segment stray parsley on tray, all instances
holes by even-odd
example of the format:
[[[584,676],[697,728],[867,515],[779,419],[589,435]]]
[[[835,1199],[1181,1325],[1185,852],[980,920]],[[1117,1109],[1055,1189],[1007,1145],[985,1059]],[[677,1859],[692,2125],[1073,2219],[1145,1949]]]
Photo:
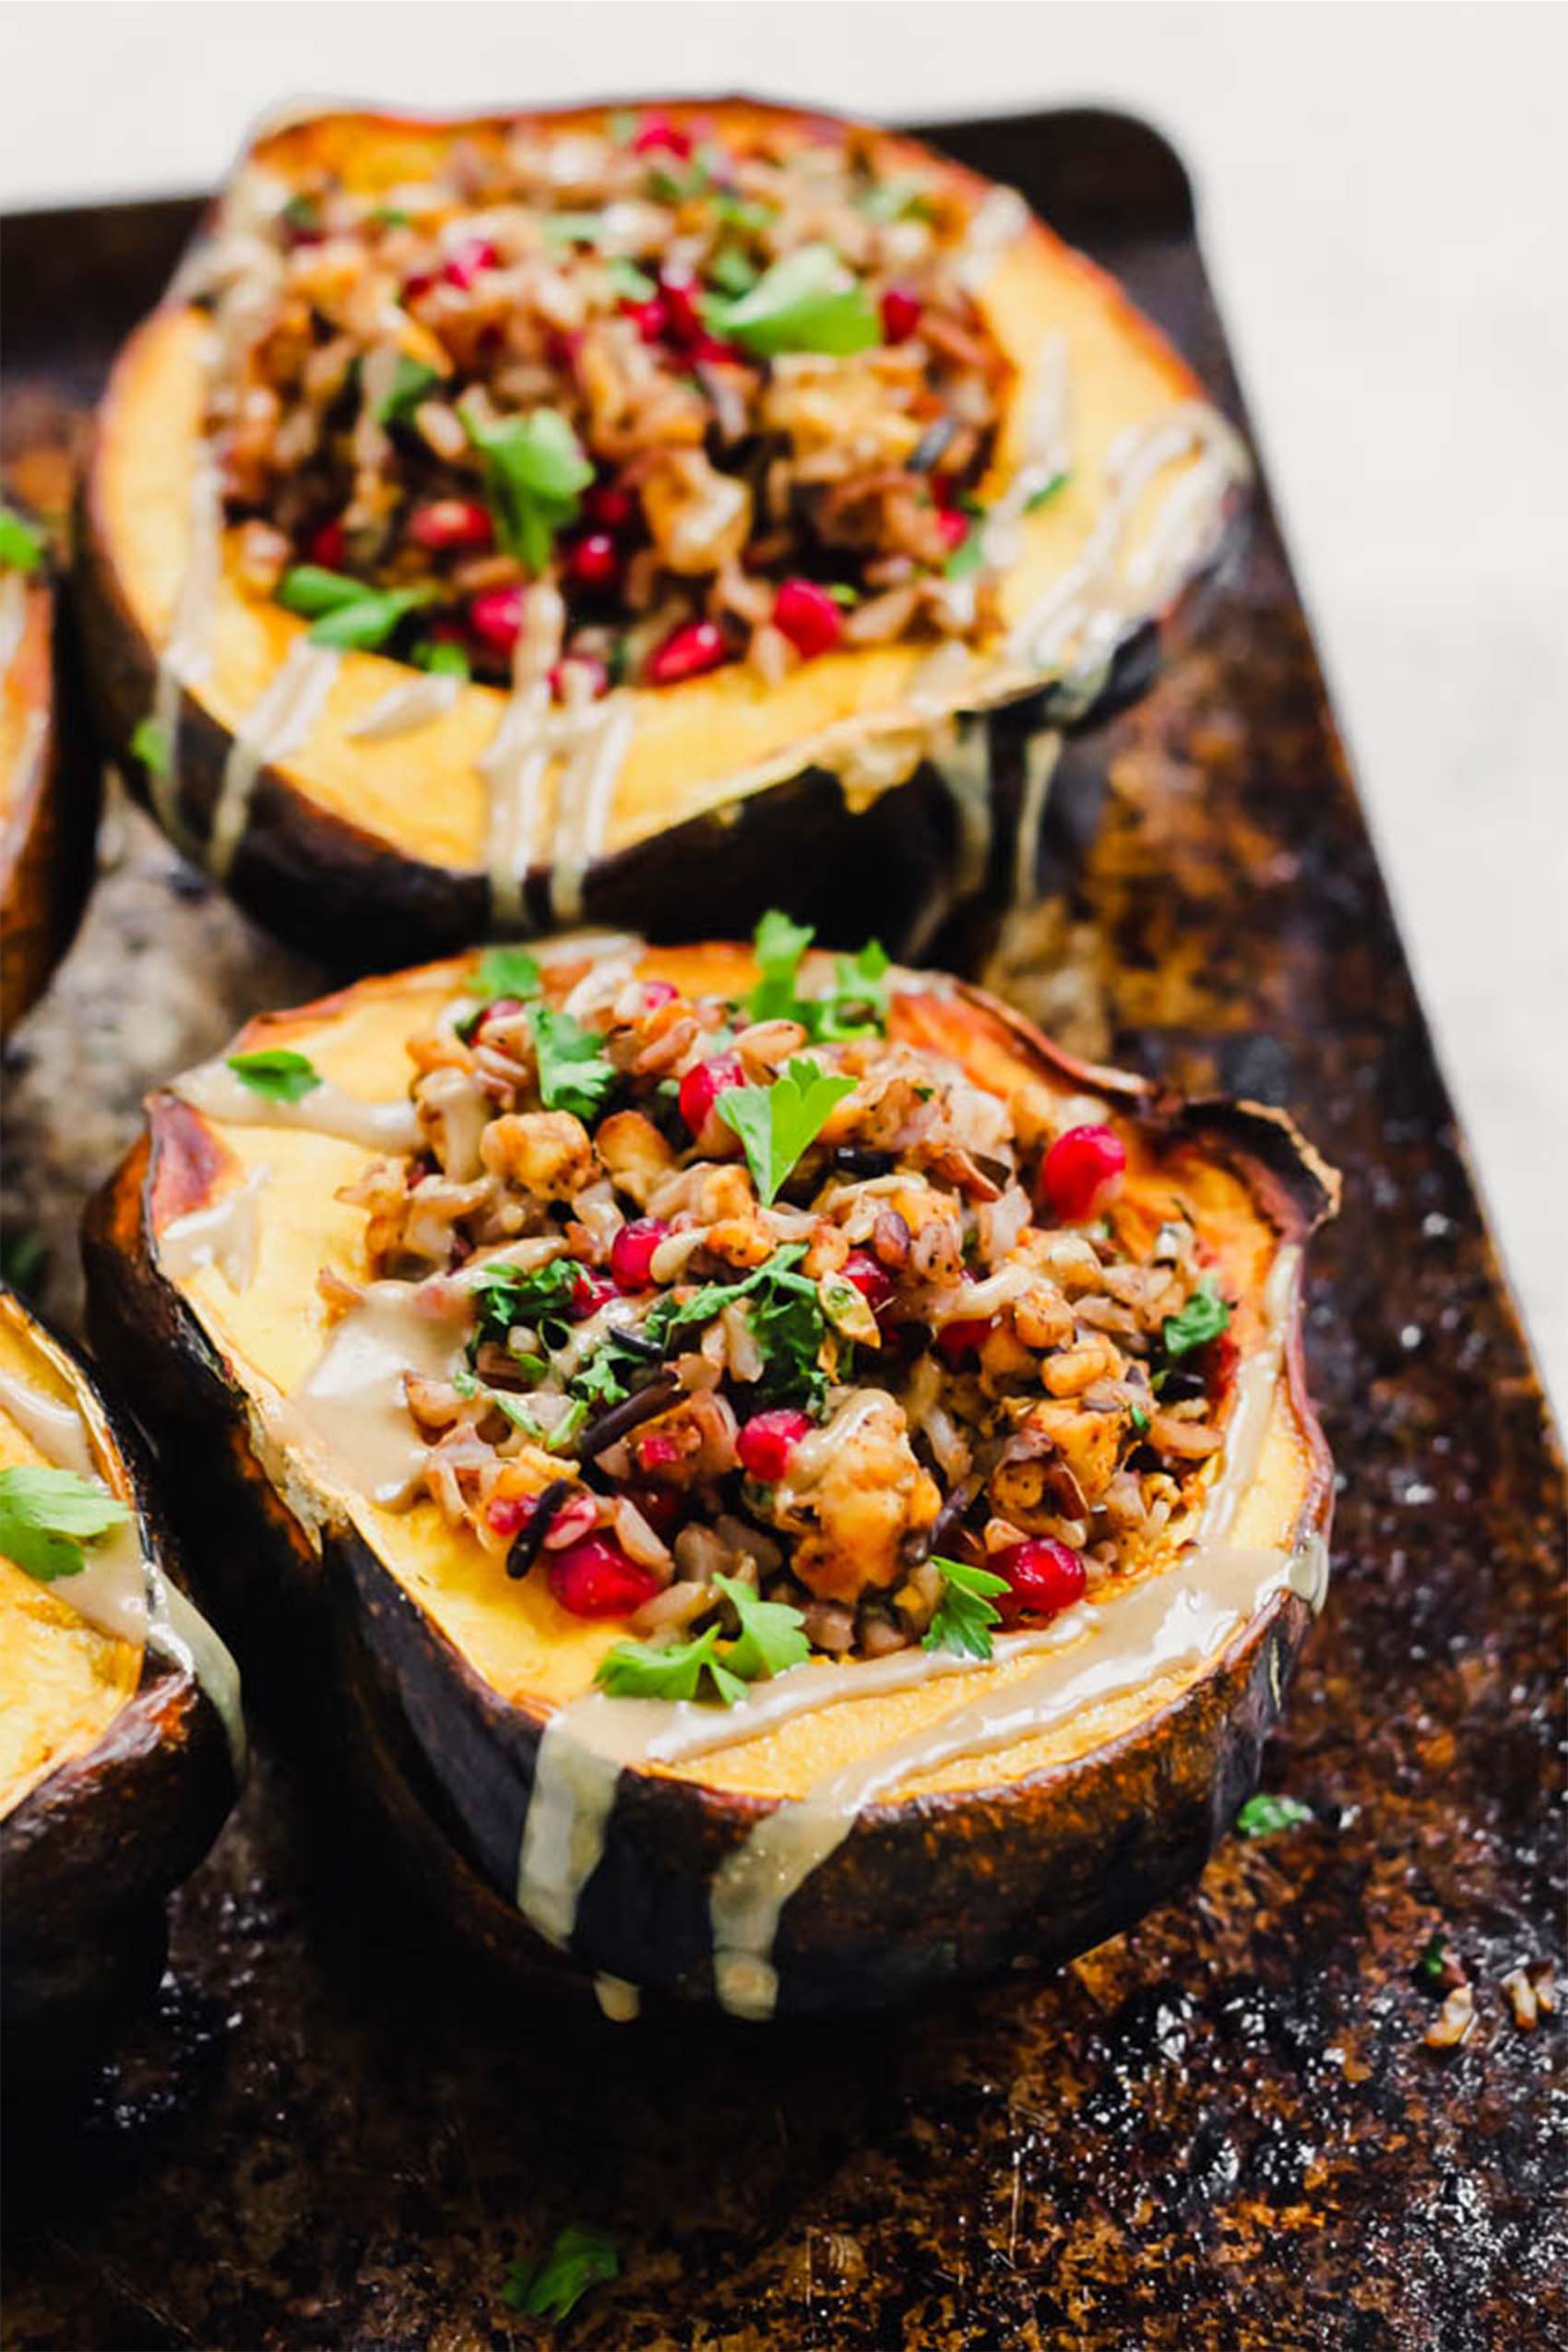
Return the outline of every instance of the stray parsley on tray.
[[[533,2262],[519,2259],[511,2263],[500,2298],[508,2308],[525,2315],[564,2321],[594,2286],[614,2279],[620,2272],[619,2244],[610,2233],[590,2225],[570,2224],[560,2229],[544,2256]]]
[[[1315,1818],[1311,1806],[1287,1795],[1255,1794],[1241,1806],[1236,1818],[1236,1827],[1242,1835],[1252,1838],[1266,1837]]]

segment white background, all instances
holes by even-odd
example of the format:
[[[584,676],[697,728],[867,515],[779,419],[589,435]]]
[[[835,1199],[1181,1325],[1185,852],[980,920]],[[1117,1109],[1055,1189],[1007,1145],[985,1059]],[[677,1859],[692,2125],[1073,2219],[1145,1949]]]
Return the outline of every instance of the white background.
[[[1532,1329],[1561,1395],[1568,1392],[1568,11],[1510,6],[1003,6],[952,0],[927,5],[721,5],[339,4],[20,5],[0,5],[0,205],[207,187],[220,175],[252,115],[283,97],[333,94],[433,106],[732,87],[897,118],[1097,100],[1139,111],[1168,130],[1198,181],[1205,242],[1422,988]]]

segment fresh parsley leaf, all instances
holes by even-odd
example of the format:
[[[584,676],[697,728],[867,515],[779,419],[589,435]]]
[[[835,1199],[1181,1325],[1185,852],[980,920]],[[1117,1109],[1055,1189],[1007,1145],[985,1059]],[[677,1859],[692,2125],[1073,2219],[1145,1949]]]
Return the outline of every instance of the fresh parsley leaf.
[[[291,566],[284,575],[278,590],[278,600],[288,610],[304,617],[315,618],[352,605],[371,592],[363,581],[315,564]]]
[[[621,1375],[622,1364],[618,1360],[619,1351],[607,1346],[595,1350],[570,1378],[568,1386],[573,1396],[596,1409],[602,1409],[622,1401],[631,1393]]]
[[[464,986],[464,995],[478,996],[485,1004],[505,997],[524,1000],[539,995],[542,983],[538,961],[524,949],[501,945],[485,951],[471,979]]]
[[[466,680],[471,676],[471,664],[464,647],[449,641],[426,639],[419,642],[411,649],[411,659],[415,666],[432,674],[455,676]]]
[[[854,1078],[828,1073],[809,1057],[796,1055],[772,1086],[728,1087],[714,1104],[719,1117],[740,1136],[762,1203],[769,1206],[838,1102],[855,1090]]]
[[[292,566],[284,576],[278,591],[278,600],[289,611],[312,619],[311,640],[343,650],[371,650],[384,644],[410,612],[431,601],[434,591],[425,588],[381,591],[360,580],[315,564]]]
[[[1311,1807],[1287,1795],[1256,1794],[1244,1802],[1236,1818],[1236,1828],[1251,1839],[1265,1837],[1315,1818]]]
[[[740,1620],[740,1633],[726,1653],[725,1663],[729,1670],[749,1682],[771,1678],[804,1661],[810,1653],[810,1642],[804,1631],[802,1611],[788,1604],[766,1602],[743,1583],[721,1574],[715,1574],[712,1586],[732,1604]]]
[[[952,550],[944,566],[944,576],[959,580],[974,576],[983,570],[985,564],[984,540],[985,519],[984,514],[976,509],[971,514],[965,538]]]
[[[0,568],[28,574],[35,572],[42,564],[45,548],[42,535],[12,510],[0,506]]]
[[[756,282],[760,273],[757,268],[737,246],[723,246],[712,255],[706,267],[708,280],[721,293],[732,299],[747,293]]]
[[[770,909],[761,917],[754,934],[754,952],[761,976],[745,1003],[752,1021],[793,1016],[797,1004],[797,980],[801,960],[815,935],[812,926],[798,925],[781,909]]]
[[[580,1274],[575,1260],[562,1256],[528,1270],[505,1263],[483,1265],[469,1287],[477,1302],[478,1323],[472,1348],[488,1341],[505,1347],[510,1331],[520,1324],[536,1328],[546,1323],[566,1323],[577,1294]]]
[[[636,302],[648,301],[657,291],[656,280],[625,256],[614,255],[606,258],[604,266],[617,292],[623,299]]]
[[[704,310],[711,331],[765,358],[790,351],[813,351],[836,356],[849,356],[877,345],[882,339],[878,313],[864,287],[850,277],[832,246],[821,242],[802,247],[770,266],[749,291],[732,301],[710,303]]]
[[[541,1102],[547,1109],[567,1111],[588,1123],[596,1119],[617,1083],[618,1075],[612,1063],[600,1052],[601,1033],[585,1027],[569,1015],[536,1004],[529,1012],[529,1026],[535,1045]]]
[[[513,2262],[500,2298],[510,2310],[529,2316],[564,2321],[591,2288],[619,2275],[620,2261],[617,2241],[607,2232],[587,2225],[570,2224],[558,2232],[546,2254],[536,2263]]]
[[[290,1048],[264,1048],[228,1057],[227,1065],[249,1090],[267,1101],[291,1103],[301,1100],[323,1083],[318,1073],[307,1056]]]
[[[1024,504],[1023,512],[1027,514],[1035,512],[1055,497],[1065,486],[1069,479],[1068,470],[1063,469],[1058,471],[1030,495]]]
[[[769,227],[777,216],[777,207],[761,200],[742,197],[731,191],[721,190],[713,196],[712,208],[715,218],[726,225],[748,233],[756,233]]]
[[[1414,1972],[1423,1983],[1440,1987],[1443,1981],[1447,1969],[1447,1947],[1445,1935],[1440,1930],[1434,1932],[1418,1956]]]
[[[705,1675],[710,1679],[715,1695],[723,1705],[732,1705],[745,1695],[747,1683],[725,1666],[718,1656],[719,1630],[716,1624],[693,1640],[657,1645],[623,1642],[614,1645],[600,1661],[595,1679],[610,1696],[692,1701],[696,1698]]]
[[[1205,1277],[1180,1313],[1165,1318],[1161,1329],[1161,1347],[1166,1360],[1173,1362],[1208,1344],[1227,1329],[1232,1312],[1228,1302],[1220,1296],[1211,1279]]]
[[[150,714],[139,720],[132,734],[129,747],[132,754],[152,777],[163,777],[168,770],[170,747],[166,731]]]
[[[795,1405],[816,1415],[826,1400],[826,1376],[819,1361],[827,1330],[820,1293],[806,1277],[790,1272],[762,1285],[748,1314],[753,1331],[765,1366],[757,1387],[764,1405]]]
[[[34,1578],[46,1582],[79,1573],[85,1564],[84,1547],[129,1519],[129,1511],[100,1482],[62,1468],[18,1465],[0,1472],[0,1551]]]
[[[992,1656],[992,1629],[1002,1621],[992,1597],[1007,1589],[1007,1580],[983,1568],[933,1555],[932,1562],[944,1576],[944,1591],[921,1645],[930,1652],[944,1648],[959,1655],[986,1660]]]
[[[854,198],[857,210],[876,222],[889,224],[909,217],[931,218],[931,205],[925,184],[918,179],[904,177],[876,183]]]
[[[670,1292],[656,1301],[645,1320],[644,1330],[665,1348],[683,1330],[704,1327],[730,1304],[754,1295],[764,1287],[789,1277],[805,1253],[804,1244],[792,1244],[775,1253],[764,1265],[732,1284],[705,1284],[683,1301]],[[803,1276],[793,1278],[805,1283]]]
[[[400,354],[391,387],[380,405],[377,421],[385,425],[411,422],[419,406],[442,380],[437,371],[406,354]]]
[[[487,493],[501,546],[538,576],[549,566],[555,534],[576,516],[581,493],[591,481],[593,470],[567,418],[557,410],[540,407],[526,416],[514,415],[492,423],[467,409],[458,410],[469,439],[484,458]]]
[[[1141,1435],[1146,1432],[1150,1425],[1150,1415],[1143,1407],[1134,1404],[1129,1409],[1129,1417],[1130,1424],[1134,1432]]]
[[[804,1002],[801,1014],[814,1038],[826,1042],[841,1041],[877,1033],[886,1027],[890,960],[878,941],[870,941],[855,957],[840,956],[836,961],[836,986],[830,996]]]

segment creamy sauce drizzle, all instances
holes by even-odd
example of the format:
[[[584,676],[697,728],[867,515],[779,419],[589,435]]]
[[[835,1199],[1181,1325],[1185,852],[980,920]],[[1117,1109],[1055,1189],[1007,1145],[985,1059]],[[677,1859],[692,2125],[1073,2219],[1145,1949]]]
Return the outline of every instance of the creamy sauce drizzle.
[[[391,740],[434,721],[453,708],[463,682],[457,674],[430,672],[394,686],[347,730],[351,739],[374,742]]]
[[[334,1325],[323,1352],[289,1400],[295,1415],[347,1474],[354,1488],[385,1508],[406,1506],[422,1471],[427,1449],[407,1408],[406,1377],[410,1374],[435,1381],[448,1378],[461,1347],[467,1303],[456,1313],[461,1294],[452,1288],[384,1280],[368,1284],[360,1301]]]
[[[18,570],[0,572],[0,677],[8,672],[19,648],[28,618],[28,576]]]
[[[1041,1666],[778,1806],[719,1871],[712,1894],[716,1985],[721,2003],[740,2016],[769,2015],[778,1993],[771,1950],[784,1902],[851,1830],[857,1813],[881,1791],[964,1756],[985,1753],[1066,1720],[1081,1708],[1138,1688],[1163,1672],[1209,1657],[1283,1587],[1322,1607],[1327,1551],[1315,1536],[1293,1553],[1235,1548],[1227,1539],[1243,1495],[1255,1477],[1277,1384],[1301,1253],[1289,1245],[1279,1249],[1261,1300],[1264,1333],[1240,1370],[1222,1465],[1197,1522],[1193,1549],[1174,1568],[1100,1604],[1080,1604],[1040,1632],[997,1639],[998,1664],[1040,1650]],[[976,1660],[918,1649],[836,1668],[814,1660],[756,1687],[733,1707],[612,1699],[595,1691],[553,1713],[540,1740],[519,1854],[517,1905],[541,1935],[563,1949],[570,1944],[582,1892],[601,1858],[621,1770],[629,1764],[672,1764],[750,1740],[802,1712],[974,1670]]]
[[[333,1081],[325,1079],[296,1101],[274,1100],[256,1094],[221,1060],[199,1065],[172,1081],[170,1091],[207,1117],[223,1124],[299,1128],[330,1135],[386,1153],[409,1153],[419,1148],[420,1132],[415,1108],[410,1099],[372,1102],[347,1095]]]
[[[172,1220],[158,1236],[159,1255],[167,1271],[178,1279],[204,1266],[216,1265],[232,1290],[238,1293],[248,1288],[254,1277],[259,1242],[261,1194],[270,1176],[266,1163],[258,1163],[239,1184],[217,1201]]]
[[[198,683],[210,671],[222,552],[221,492],[218,468],[206,439],[198,443],[190,483],[187,550],[168,640],[158,659],[152,715],[164,750],[160,767],[148,778],[149,799],[158,820],[180,847],[193,846],[179,810],[179,741],[183,688]]]
[[[247,826],[257,775],[265,763],[287,756],[303,744],[320,719],[341,658],[338,649],[313,642],[307,635],[295,641],[280,669],[240,724],[227,757],[207,849],[207,863],[217,880],[226,879]]]
[[[634,2022],[641,2012],[641,1992],[636,1985],[612,1975],[600,1974],[594,1977],[594,1990],[601,2012],[609,2022],[620,2024]]]
[[[1037,897],[1040,837],[1051,779],[1060,759],[1063,746],[1061,735],[1047,730],[1029,738],[1025,752],[1025,776],[1015,845],[1012,893],[1014,906],[1026,906]]]
[[[84,1569],[61,1582],[61,1596],[81,1617],[108,1634],[137,1645],[146,1643],[186,1669],[210,1700],[221,1719],[237,1778],[244,1771],[246,1747],[237,1666],[228,1649],[184,1593],[168,1579],[143,1549],[140,1526],[133,1506],[132,1515],[86,1550]],[[0,1372],[0,1403],[52,1465],[106,1484],[89,1424],[81,1410],[13,1373]]]
[[[565,619],[564,601],[552,587],[541,583],[527,592],[514,655],[512,688],[494,738],[480,765],[490,789],[489,874],[493,913],[498,921],[518,922],[523,913],[525,886],[536,831],[539,795],[548,768],[551,749],[542,733],[550,719],[550,672],[559,656]]]

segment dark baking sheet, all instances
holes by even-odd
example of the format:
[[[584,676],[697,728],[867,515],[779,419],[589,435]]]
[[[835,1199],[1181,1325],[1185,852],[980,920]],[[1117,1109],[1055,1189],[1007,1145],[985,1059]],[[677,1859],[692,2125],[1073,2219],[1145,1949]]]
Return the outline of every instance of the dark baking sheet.
[[[856,2347],[1482,2347],[1568,2342],[1561,2016],[1520,2032],[1500,1988],[1515,1963],[1562,1955],[1562,1464],[1414,993],[1277,529],[1265,502],[1248,548],[1147,702],[1072,755],[1048,842],[1053,894],[1007,926],[996,967],[1069,1045],[1288,1105],[1347,1176],[1344,1217],[1315,1249],[1309,1355],[1342,1477],[1332,1595],[1268,1764],[1268,1782],[1312,1802],[1316,1823],[1267,1842],[1231,1841],[1190,1895],[1053,1978],[970,1990],[917,2016],[758,2033],[690,2018],[612,2029],[566,2002],[478,1978],[317,1783],[307,1793],[265,1752],[238,1817],[181,1901],[162,2002],[69,2117],[14,2128],[6,2172],[5,2343],[15,2346],[486,2346],[537,2340],[497,2299],[508,2260],[579,2217],[621,2233],[624,2272],[567,2323],[581,2346]],[[316,979],[207,893],[139,820],[119,818],[84,938],[9,1056],[6,1194],[12,1222],[49,1242],[51,1302],[74,1309],[68,1232],[83,1194],[132,1131],[140,1087]],[[1066,233],[1116,270],[1240,414],[1180,164],[1154,133],[1119,114],[1056,113],[940,129],[941,142],[1024,191]],[[45,489],[118,336],[158,291],[194,210],[183,203],[22,217],[4,228],[6,422],[13,457]],[[1442,1929],[1476,1985],[1477,2027],[1456,2053],[1422,2045],[1434,2011],[1412,1964]]]

